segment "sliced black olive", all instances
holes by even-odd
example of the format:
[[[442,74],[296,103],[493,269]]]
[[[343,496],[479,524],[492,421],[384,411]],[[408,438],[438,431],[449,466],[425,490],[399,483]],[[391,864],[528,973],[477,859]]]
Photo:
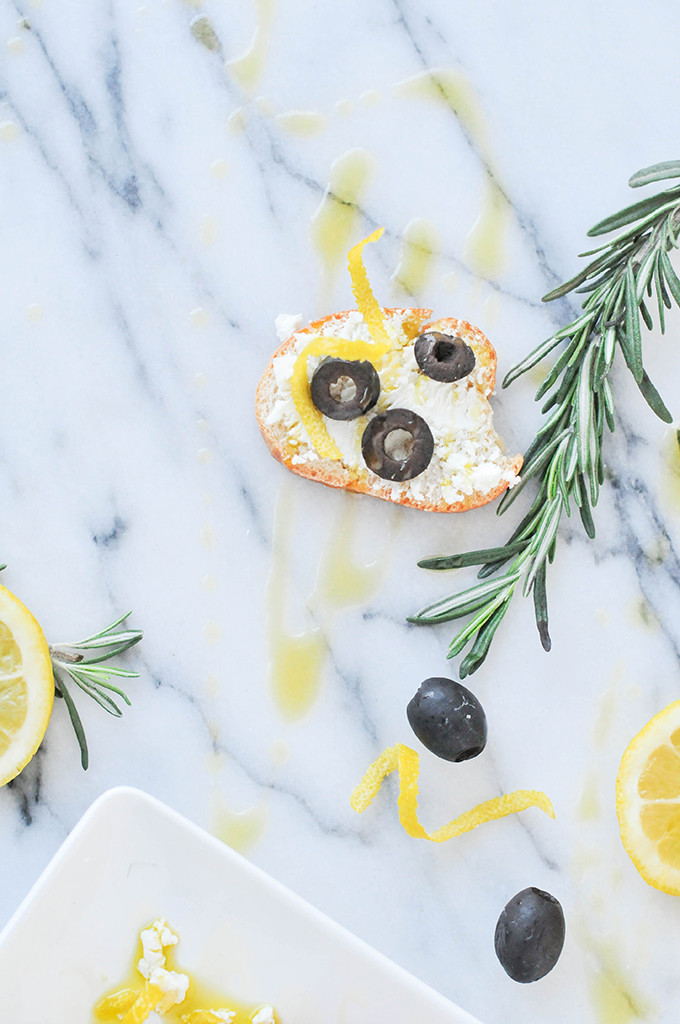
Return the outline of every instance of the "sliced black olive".
[[[429,427],[424,419],[409,409],[391,409],[374,417],[368,424],[362,436],[362,453],[368,468],[384,479],[395,481],[404,481],[414,478],[424,471],[430,463],[434,449],[434,440]]]
[[[377,372],[369,361],[351,361],[333,357],[327,357],[319,364],[311,379],[311,396],[315,406],[329,418],[337,420],[350,420],[356,418],[372,408],[378,400],[380,389],[380,381]]]
[[[562,908],[558,900],[548,893],[533,886],[519,892],[507,903],[498,920],[495,932],[495,949],[499,960],[508,975],[514,980],[521,983],[529,983],[544,977],[555,965],[561,953],[565,938],[565,921]]]
[[[425,680],[407,706],[407,717],[416,736],[431,752],[448,761],[459,762],[479,755],[485,747],[487,738],[487,720],[482,706],[474,694],[457,681],[443,677],[432,677]]]
[[[451,383],[463,378],[471,373],[476,363],[475,355],[471,348],[462,338],[434,331],[421,334],[415,341],[414,352],[417,363],[424,374],[436,381]]]

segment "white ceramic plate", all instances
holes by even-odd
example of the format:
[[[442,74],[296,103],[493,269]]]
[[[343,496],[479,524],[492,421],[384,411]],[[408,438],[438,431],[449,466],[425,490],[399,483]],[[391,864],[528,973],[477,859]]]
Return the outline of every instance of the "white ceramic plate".
[[[0,1000],[3,1020],[26,1024],[90,1024],[92,1006],[104,992],[123,980],[129,970],[138,932],[154,918],[163,916],[180,936],[176,959],[180,967],[220,991],[250,1003],[271,1002],[277,1009],[284,1024],[475,1024],[474,1019],[317,911],[220,842],[150,796],[134,789],[117,787],[98,799],[78,824],[0,936]]]

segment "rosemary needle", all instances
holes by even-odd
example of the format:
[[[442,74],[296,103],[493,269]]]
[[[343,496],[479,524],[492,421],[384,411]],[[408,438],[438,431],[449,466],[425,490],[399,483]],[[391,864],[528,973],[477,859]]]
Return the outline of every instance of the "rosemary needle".
[[[111,678],[137,678],[139,673],[111,664],[111,660],[129,649],[142,639],[142,631],[124,628],[119,629],[131,613],[128,612],[97,633],[79,640],[49,645],[57,694],[63,698],[80,747],[82,768],[87,769],[89,762],[88,746],[81,718],[71,692],[72,682],[107,712],[119,718],[123,711],[115,698],[129,706],[131,702],[126,693],[111,682]]]
[[[651,330],[655,319],[646,302],[654,296],[659,327],[665,331],[665,311],[680,303],[680,282],[667,253],[678,247],[680,227],[680,187],[680,182],[599,222],[587,234],[592,237],[619,231],[613,239],[582,256],[594,258],[574,277],[545,296],[547,302],[575,292],[585,295],[580,316],[543,342],[505,376],[504,388],[563,345],[561,352],[536,392],[546,418],[525,454],[520,483],[502,497],[497,514],[505,513],[531,480],[538,485],[531,506],[506,543],[498,547],[422,560],[419,566],[439,570],[479,565],[480,583],[427,606],[408,620],[418,624],[437,623],[472,616],[453,638],[448,656],[453,657],[470,647],[459,668],[461,679],[479,669],[518,587],[524,596],[533,595],[536,622],[543,649],[550,650],[546,581],[548,565],[554,561],[561,519],[577,509],[587,536],[595,537],[593,513],[604,478],[603,445],[605,431],[615,431],[615,401],[610,376],[616,351],[620,351],[645,400],[657,416],[669,424],[673,418],[643,367],[642,325]],[[668,161],[639,171],[629,181],[631,188],[680,177],[680,161]]]

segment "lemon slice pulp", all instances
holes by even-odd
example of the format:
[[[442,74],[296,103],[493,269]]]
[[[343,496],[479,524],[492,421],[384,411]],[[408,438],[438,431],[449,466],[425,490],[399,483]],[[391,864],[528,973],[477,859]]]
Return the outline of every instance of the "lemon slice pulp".
[[[54,682],[49,649],[41,628],[29,610],[7,589],[0,586],[0,786],[10,781],[21,771],[36,752],[43,738],[51,713],[54,696]]]
[[[653,717],[629,743],[622,759],[617,780],[617,811],[622,842],[628,854],[643,878],[651,887],[680,896],[680,700],[676,700]]]
[[[642,877],[652,886],[665,892],[680,896],[680,701],[675,701],[651,719],[629,744],[623,756],[617,777],[616,802],[621,838],[625,849]]]

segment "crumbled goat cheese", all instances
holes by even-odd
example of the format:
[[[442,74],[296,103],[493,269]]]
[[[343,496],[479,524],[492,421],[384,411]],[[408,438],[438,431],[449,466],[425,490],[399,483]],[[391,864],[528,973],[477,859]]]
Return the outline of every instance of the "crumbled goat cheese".
[[[275,1020],[273,1007],[270,1005],[262,1005],[251,1018],[251,1024],[275,1024]]]
[[[287,341],[289,337],[302,326],[302,316],[299,314],[290,314],[282,313],[277,316],[275,320],[275,327],[277,335],[281,343]]]
[[[178,938],[166,924],[162,918],[140,933],[143,951],[143,955],[138,964],[139,971],[150,983],[159,987],[164,994],[164,999],[158,1004],[164,1009],[184,1001],[190,981],[187,975],[166,969],[165,964],[166,959],[164,949],[178,943]]]

